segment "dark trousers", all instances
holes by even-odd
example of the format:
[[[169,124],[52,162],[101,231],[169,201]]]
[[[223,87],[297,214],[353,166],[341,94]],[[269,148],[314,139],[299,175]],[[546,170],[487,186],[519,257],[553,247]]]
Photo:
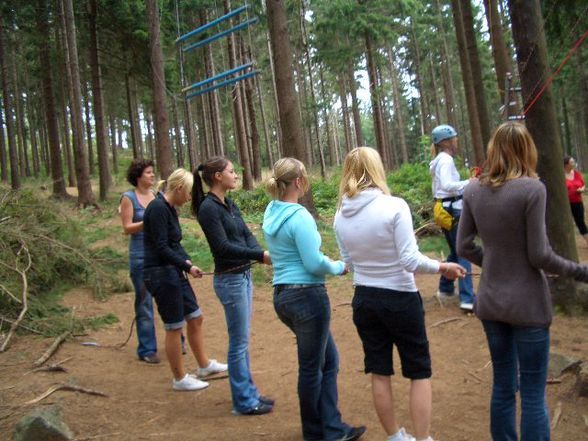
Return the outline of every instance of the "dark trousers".
[[[570,203],[572,213],[575,223],[578,228],[581,235],[583,236],[588,234],[588,228],[586,225],[584,218],[584,207],[582,201],[577,203]]]

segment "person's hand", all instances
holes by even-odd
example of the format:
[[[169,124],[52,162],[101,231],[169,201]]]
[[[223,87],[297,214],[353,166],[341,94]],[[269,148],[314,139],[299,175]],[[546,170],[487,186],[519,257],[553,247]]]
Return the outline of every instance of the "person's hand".
[[[191,266],[193,265],[191,260],[187,259],[189,260],[186,260],[186,263]]]
[[[191,266],[189,273],[195,278],[202,278],[203,274],[201,269],[199,267],[195,266]]]
[[[269,251],[264,251],[263,256],[263,260],[262,262],[267,265],[272,265],[272,262],[271,257]]]
[[[453,280],[460,278],[464,278],[466,275],[466,271],[464,267],[456,263],[450,262],[441,262],[439,271],[446,279]]]
[[[349,267],[346,264],[343,271],[340,275],[342,276],[348,274],[350,271]]]
[[[587,187],[583,186],[579,188],[578,187],[577,192],[581,193],[585,192],[586,188]]]

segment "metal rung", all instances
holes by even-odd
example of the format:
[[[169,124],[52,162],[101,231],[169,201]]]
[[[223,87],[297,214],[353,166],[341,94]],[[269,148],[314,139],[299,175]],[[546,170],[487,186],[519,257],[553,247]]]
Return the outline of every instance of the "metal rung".
[[[194,92],[190,94],[186,95],[186,100],[191,99],[203,94],[217,89],[224,86],[246,79],[258,74],[258,71],[251,71],[240,76],[229,79],[204,89]]]
[[[248,9],[249,7],[246,3],[246,5],[240,7],[231,12],[220,17],[202,26],[197,28],[190,32],[176,39],[176,43],[183,41],[191,37],[199,34],[221,22],[233,17]]]
[[[518,92],[522,91],[522,88],[520,87],[514,87],[509,89],[511,90],[509,91],[513,91]]]
[[[219,80],[233,74],[247,69],[253,66],[253,62],[250,62],[218,74],[212,77],[193,84],[182,89],[183,94],[184,93],[193,89],[204,86],[217,80]]]
[[[185,52],[187,52],[205,45],[223,37],[240,30],[244,29],[253,24],[255,24],[259,21],[259,17],[254,17],[231,28],[195,43],[188,46],[182,49]]]
[[[514,116],[510,116],[509,115],[508,120],[524,120],[527,118],[523,115],[515,115]]]

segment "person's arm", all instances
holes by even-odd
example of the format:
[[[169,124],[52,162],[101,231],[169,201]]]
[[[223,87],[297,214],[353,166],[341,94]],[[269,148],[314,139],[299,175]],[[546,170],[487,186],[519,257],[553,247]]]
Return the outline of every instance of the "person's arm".
[[[220,211],[210,204],[202,204],[198,216],[198,220],[210,246],[213,255],[222,258],[252,260],[263,262],[264,258],[264,253],[259,246],[256,248],[249,248],[230,241],[223,226]]]
[[[465,258],[476,265],[481,267],[483,260],[483,248],[475,243],[475,239],[477,235],[477,228],[467,196],[463,202],[463,206],[459,222],[456,244],[456,249],[458,256]]]
[[[588,282],[588,266],[575,263],[556,254],[552,249],[547,235],[545,221],[546,197],[546,191],[543,185],[527,190],[527,203],[525,211],[527,251],[528,258],[532,266],[550,273],[570,277],[583,282]]]
[[[400,259],[400,264],[406,271],[411,272],[437,273],[440,269],[440,265],[438,261],[431,259],[424,255],[419,251],[413,229],[412,217],[409,206],[405,201],[400,201],[400,209],[393,218],[393,229],[394,241],[398,255]]]
[[[293,236],[304,267],[309,273],[317,275],[323,275],[327,274],[340,275],[345,271],[345,263],[341,261],[332,261],[320,251],[321,239],[315,221],[307,210],[299,210],[290,220]]]
[[[581,193],[585,191],[585,186],[583,178],[581,173],[576,170],[575,169],[575,174],[577,177],[578,184],[578,188],[577,191]]]
[[[438,167],[437,171],[439,182],[439,189],[448,193],[461,193],[465,187],[469,182],[470,180],[454,181],[452,176],[452,172],[455,167],[454,163],[448,160],[446,161],[440,161],[437,167]]]
[[[333,227],[335,231],[336,240],[339,248],[341,257],[347,268],[350,272],[354,272],[353,265],[349,252],[346,249],[338,231],[336,223],[336,217]]]
[[[122,223],[124,234],[133,234],[139,232],[143,230],[143,222],[132,222],[134,211],[132,201],[124,194],[121,198],[120,207],[120,215]]]
[[[192,265],[186,257],[173,250],[169,245],[169,235],[168,226],[171,216],[166,206],[158,206],[153,208],[150,214],[150,228],[145,233],[150,235],[151,240],[159,257],[165,262],[174,266],[186,272],[190,272]]]

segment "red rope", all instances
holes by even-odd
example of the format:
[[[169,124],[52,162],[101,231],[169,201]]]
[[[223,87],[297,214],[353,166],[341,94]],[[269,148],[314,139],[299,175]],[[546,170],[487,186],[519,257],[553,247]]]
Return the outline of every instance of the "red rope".
[[[573,54],[580,46],[583,42],[588,36],[588,29],[580,39],[576,42],[572,48],[568,53],[565,58],[557,69],[549,78],[544,84],[540,90],[526,107],[521,115],[525,116],[529,111],[551,84],[555,78],[569,60]]]

